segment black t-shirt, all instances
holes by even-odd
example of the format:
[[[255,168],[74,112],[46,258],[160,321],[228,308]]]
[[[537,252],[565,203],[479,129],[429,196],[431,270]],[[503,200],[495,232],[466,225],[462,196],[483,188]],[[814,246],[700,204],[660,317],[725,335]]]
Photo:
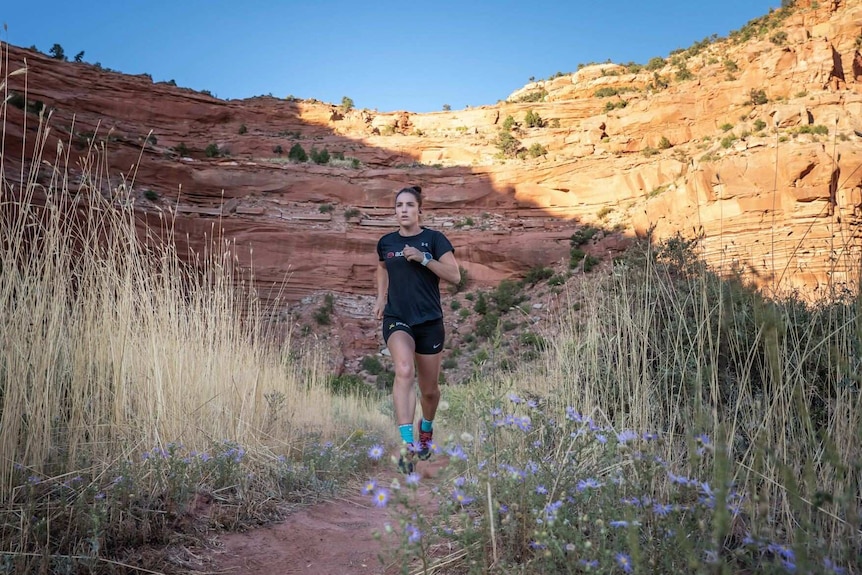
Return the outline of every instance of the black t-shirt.
[[[379,260],[385,263],[389,278],[388,297],[384,315],[393,316],[412,326],[443,317],[439,287],[439,277],[428,268],[404,258],[402,249],[407,245],[417,248],[422,252],[430,252],[435,260],[448,252],[454,252],[453,246],[443,233],[423,227],[421,232],[414,236],[404,237],[397,231],[385,235],[378,241],[377,248]]]

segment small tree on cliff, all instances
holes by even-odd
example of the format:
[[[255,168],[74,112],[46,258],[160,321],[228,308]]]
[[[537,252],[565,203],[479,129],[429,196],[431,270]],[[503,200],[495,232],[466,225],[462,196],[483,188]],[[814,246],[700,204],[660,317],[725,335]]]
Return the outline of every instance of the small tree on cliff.
[[[75,55],[74,60],[77,64],[83,62],[84,54],[86,53],[83,51],[81,51]]]
[[[290,149],[288,153],[288,158],[293,161],[300,162],[305,162],[308,160],[308,156],[306,152],[302,146],[298,143],[295,143]]]
[[[341,103],[341,107],[342,111],[347,112],[354,108],[354,103],[352,99],[347,96],[343,96]]]
[[[68,61],[63,48],[59,43],[55,43],[49,51],[51,58],[64,61]]]

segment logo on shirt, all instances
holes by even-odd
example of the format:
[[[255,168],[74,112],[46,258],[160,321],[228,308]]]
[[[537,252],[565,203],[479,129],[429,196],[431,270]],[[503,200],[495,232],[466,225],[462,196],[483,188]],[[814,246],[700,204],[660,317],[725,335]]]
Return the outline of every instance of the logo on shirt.
[[[403,257],[404,255],[403,251],[399,251],[395,252],[388,252],[386,257],[388,258],[386,259],[390,259],[394,257]]]

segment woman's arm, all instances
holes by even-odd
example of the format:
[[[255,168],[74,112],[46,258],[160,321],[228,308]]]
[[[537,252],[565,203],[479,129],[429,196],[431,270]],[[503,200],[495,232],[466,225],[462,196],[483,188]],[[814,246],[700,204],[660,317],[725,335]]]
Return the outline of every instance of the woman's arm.
[[[426,267],[442,279],[456,285],[461,281],[460,269],[458,265],[453,252],[449,251],[442,255],[439,260],[431,259],[428,263]],[[425,253],[414,247],[405,245],[403,249],[404,257],[410,261],[417,262],[422,262]]]
[[[456,286],[461,280],[460,269],[453,252],[449,251],[442,255],[438,261],[433,259],[427,264],[427,268],[433,272],[442,279]]]
[[[385,306],[386,305],[389,281],[388,271],[387,270],[384,261],[379,261],[376,270],[377,298],[374,307],[374,315],[376,319],[382,319]]]

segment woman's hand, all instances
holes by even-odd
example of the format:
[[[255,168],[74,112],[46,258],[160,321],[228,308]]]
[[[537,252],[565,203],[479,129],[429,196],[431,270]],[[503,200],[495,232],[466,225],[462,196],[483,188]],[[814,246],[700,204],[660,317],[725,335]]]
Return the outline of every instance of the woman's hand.
[[[378,298],[375,303],[373,309],[373,314],[376,320],[380,320],[383,318],[383,314],[385,307],[386,302],[385,298]]]
[[[419,262],[423,260],[424,256],[424,252],[421,251],[413,246],[405,245],[402,251],[403,255],[408,261]]]

